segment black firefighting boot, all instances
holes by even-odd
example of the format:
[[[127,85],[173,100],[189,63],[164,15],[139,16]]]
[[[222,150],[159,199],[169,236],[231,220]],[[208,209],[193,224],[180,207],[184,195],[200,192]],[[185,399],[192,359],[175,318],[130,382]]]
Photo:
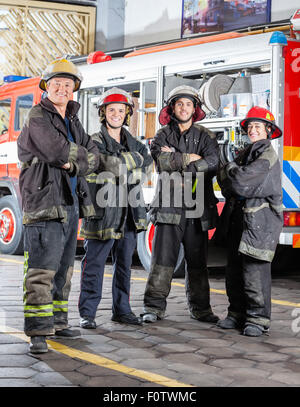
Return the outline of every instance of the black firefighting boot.
[[[243,333],[243,335],[248,336],[254,337],[258,337],[264,334],[268,334],[269,330],[269,329],[262,326],[263,325],[258,325],[250,323],[246,323],[245,326]]]
[[[35,336],[31,337],[31,340],[29,349],[30,353],[35,354],[46,353],[48,352],[48,348],[45,336]]]
[[[77,338],[81,336],[81,334],[80,330],[65,328],[66,329],[56,330],[55,332],[55,336],[65,338],[73,339]]]
[[[243,327],[244,322],[240,320],[242,319],[238,319],[233,316],[229,315],[228,314],[224,320],[219,320],[217,324],[217,327],[224,329],[238,329]]]

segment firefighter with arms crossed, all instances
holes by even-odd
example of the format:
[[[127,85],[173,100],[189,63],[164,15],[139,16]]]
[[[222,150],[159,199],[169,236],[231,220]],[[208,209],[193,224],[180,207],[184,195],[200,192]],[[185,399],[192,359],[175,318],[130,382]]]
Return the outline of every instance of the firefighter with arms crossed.
[[[221,222],[217,229],[221,229],[227,239],[228,261],[226,272],[226,289],[229,300],[228,314],[224,320],[218,322],[218,326],[224,329],[242,328],[244,336],[258,336],[268,332],[270,326],[271,310],[271,264],[279,238],[283,223],[282,208],[281,166],[271,141],[281,136],[282,132],[275,123],[274,115],[270,111],[256,106],[250,109],[245,119],[241,121],[241,127],[248,135],[251,144],[238,154],[234,161],[227,164],[221,169],[218,175],[218,179],[223,194],[226,198],[226,203],[221,216]]]
[[[119,88],[112,88],[105,92],[101,97],[97,105],[101,124],[100,131],[92,136],[100,154],[103,165],[103,172],[87,177],[88,183],[96,213],[95,217],[84,220],[81,231],[81,236],[85,238],[85,254],[81,266],[81,287],[79,300],[80,326],[86,329],[92,329],[96,328],[95,318],[97,309],[102,297],[102,287],[105,265],[110,251],[112,255],[114,273],[112,283],[112,320],[116,322],[134,325],[142,325],[142,320],[133,313],[130,304],[130,283],[132,258],[136,245],[136,233],[146,229],[146,212],[142,189],[143,174],[152,167],[152,159],[145,145],[132,136],[125,126],[129,126],[130,117],[133,113],[133,103],[131,95]],[[108,190],[112,191],[113,202],[105,201],[105,196],[110,194]]]
[[[73,92],[79,89],[81,82],[81,75],[74,63],[62,58],[53,62],[46,68],[39,85],[42,90],[47,92],[47,96],[31,109],[18,139],[18,155],[22,165],[19,182],[23,208],[25,272],[24,283],[24,333],[31,337],[30,350],[33,354],[47,352],[46,336],[55,334],[64,337],[72,337],[80,335],[80,331],[70,329],[68,325],[68,301],[77,241],[78,217],[94,215],[94,210],[84,176],[97,170],[99,161],[96,147],[81,125],[77,116],[80,104],[72,100]]]
[[[204,127],[195,123],[205,117],[197,91],[192,87],[183,85],[173,89],[168,96],[167,105],[161,110],[159,118],[161,124],[165,126],[159,130],[151,144],[151,153],[160,174],[180,175],[180,187],[184,184],[184,174],[191,174],[192,182],[189,186],[195,185],[196,174],[202,173],[204,182],[204,196],[199,197],[205,201],[203,214],[197,214],[197,211],[189,210],[189,216],[187,216],[188,209],[184,203],[180,206],[175,205],[175,199],[171,202],[178,190],[170,182],[170,191],[164,191],[160,180],[158,184],[158,202],[151,210],[151,220],[156,226],[152,249],[151,268],[144,295],[144,308],[143,321],[148,322],[153,322],[164,317],[173,274],[177,261],[181,243],[183,243],[186,263],[186,293],[191,317],[200,321],[216,323],[219,318],[213,314],[210,304],[210,292],[207,265],[208,230],[215,227],[217,216],[216,199],[213,192],[212,179],[218,167],[219,159],[219,150],[215,135]],[[163,205],[165,192],[170,192],[170,205]],[[187,185],[180,189],[183,196]]]

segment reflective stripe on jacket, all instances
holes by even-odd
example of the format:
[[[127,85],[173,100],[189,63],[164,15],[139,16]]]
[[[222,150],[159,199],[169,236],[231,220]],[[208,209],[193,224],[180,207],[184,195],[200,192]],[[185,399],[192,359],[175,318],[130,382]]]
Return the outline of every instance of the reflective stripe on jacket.
[[[204,173],[204,210],[201,219],[202,230],[206,231],[215,227],[218,215],[216,205],[218,201],[214,194],[212,182],[212,178],[216,175],[219,161],[219,148],[214,133],[199,124],[194,124],[186,131],[181,134],[177,122],[173,121],[170,124],[159,130],[151,144],[151,153],[157,167],[159,173],[177,174],[182,177],[182,186],[185,174],[191,173],[193,183],[191,190],[195,188],[195,182],[196,174]],[[174,195],[174,187],[171,183],[170,190],[171,204],[168,206],[162,205],[162,194],[164,193],[162,186],[158,183],[157,190],[158,204],[160,206],[151,208],[151,219],[153,223],[160,223],[179,224],[181,217],[182,211],[186,209],[184,205],[180,206],[171,203]],[[193,153],[202,156],[199,160],[189,163],[189,154]],[[164,146],[172,148],[173,152],[162,152],[160,148]]]
[[[103,124],[99,133],[94,134],[92,137],[98,149],[101,164],[99,174],[91,174],[86,178],[96,213],[96,216],[84,220],[81,227],[80,236],[89,239],[97,239],[102,240],[123,238],[124,232],[124,228],[127,216],[128,210],[131,210],[134,223],[137,231],[146,230],[147,226],[146,211],[142,189],[143,173],[151,169],[152,159],[148,151],[146,146],[133,137],[125,128],[121,128],[121,144],[116,142],[108,133],[106,126]],[[120,178],[120,170],[122,165],[127,173],[121,175],[127,177],[128,183]],[[128,199],[130,195],[137,200],[128,207]],[[106,194],[111,194],[112,203],[105,199]]]

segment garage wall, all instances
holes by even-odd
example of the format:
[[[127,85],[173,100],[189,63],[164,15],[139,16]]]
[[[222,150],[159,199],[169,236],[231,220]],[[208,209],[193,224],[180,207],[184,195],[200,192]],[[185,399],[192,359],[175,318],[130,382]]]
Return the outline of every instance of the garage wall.
[[[272,21],[276,21],[284,19],[290,19],[290,18],[293,14],[295,10],[300,8],[300,1],[298,0],[290,0],[286,1],[280,0],[272,0],[271,19]]]
[[[98,0],[97,6],[96,23],[96,32],[95,49],[103,51],[103,52],[108,51],[123,49],[124,47],[124,34],[125,12],[125,0]]]
[[[111,51],[124,48],[129,48],[141,45],[181,38],[182,0],[98,0],[97,9],[97,22],[96,49],[100,49],[104,51]],[[271,18],[273,22],[285,19],[289,19],[295,10],[300,7],[299,0],[272,0]]]
[[[155,0],[151,1],[147,0],[126,0],[125,5],[124,44],[125,48],[148,43],[180,38],[182,6],[182,0]]]

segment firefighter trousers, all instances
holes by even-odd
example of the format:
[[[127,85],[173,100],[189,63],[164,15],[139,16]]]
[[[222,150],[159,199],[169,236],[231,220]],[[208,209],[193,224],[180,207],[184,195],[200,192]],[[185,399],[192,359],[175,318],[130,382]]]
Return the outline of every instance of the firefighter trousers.
[[[199,219],[186,219],[183,214],[179,225],[163,224],[159,223],[156,225],[153,243],[151,263],[151,267],[146,286],[144,297],[144,313],[150,312],[154,313],[160,318],[164,317],[167,304],[167,298],[170,292],[172,279],[176,264],[181,243],[183,243],[186,263],[185,285],[188,304],[191,316],[196,319],[213,313],[210,306],[210,290],[208,278],[207,261],[208,239],[208,232],[202,231],[201,224]]]
[[[24,232],[24,331],[27,336],[48,335],[52,335],[58,330],[64,329],[68,327],[68,299],[71,286],[71,281],[76,250],[78,222],[79,214],[77,197],[74,197],[74,205],[65,207],[67,214],[67,222],[63,223],[55,220],[43,221],[25,225]]]
[[[228,315],[233,317],[241,322],[247,322],[262,326],[269,329],[271,314],[271,263],[259,260],[243,254],[238,251],[243,229],[243,215],[242,204],[237,204],[232,213],[230,222],[228,235],[227,264],[225,278],[226,290],[229,302]]]
[[[120,239],[110,239],[106,240],[86,239],[84,244],[85,254],[81,264],[81,283],[79,301],[78,305],[80,316],[95,319],[97,308],[102,298],[102,290],[104,271],[108,255],[111,251],[113,266],[112,293],[112,311],[113,315],[122,315],[130,313],[131,309],[129,301],[130,299],[130,283],[132,258],[136,245],[136,229],[127,222],[125,228],[124,236]]]

